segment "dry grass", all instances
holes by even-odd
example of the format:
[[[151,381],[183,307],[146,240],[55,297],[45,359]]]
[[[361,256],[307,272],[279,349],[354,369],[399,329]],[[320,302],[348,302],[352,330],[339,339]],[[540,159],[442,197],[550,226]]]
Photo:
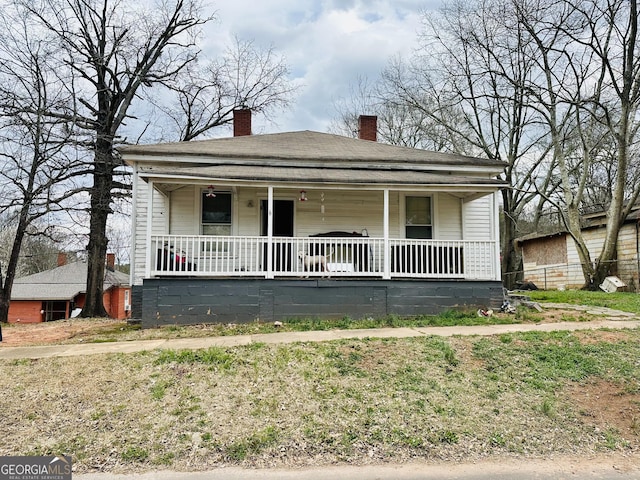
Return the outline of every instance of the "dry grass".
[[[71,453],[78,471],[138,471],[152,469],[201,470],[221,465],[276,466],[324,465],[342,461],[355,464],[408,461],[412,459],[470,461],[484,457],[570,455],[588,455],[604,451],[638,452],[640,373],[640,331],[632,330],[604,336],[600,333],[517,334],[486,338],[452,338],[372,339],[284,345],[253,344],[243,347],[178,352],[165,350],[125,355],[108,355],[1,362],[0,390],[2,394],[3,439],[0,455]],[[607,391],[615,396],[626,421],[609,412],[606,418],[601,413],[608,407],[597,401],[585,404],[606,382]]]

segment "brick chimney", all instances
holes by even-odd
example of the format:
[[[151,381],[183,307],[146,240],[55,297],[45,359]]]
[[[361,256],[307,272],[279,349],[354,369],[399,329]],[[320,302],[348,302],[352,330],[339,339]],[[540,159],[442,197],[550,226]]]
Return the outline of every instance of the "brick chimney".
[[[57,266],[63,266],[67,264],[67,253],[63,252],[58,252],[57,259]]]
[[[360,115],[358,119],[358,126],[359,138],[363,140],[367,140],[375,142],[377,141],[377,116],[369,115]]]
[[[246,108],[241,109],[235,109],[233,112],[233,121],[234,137],[251,135],[251,110]]]
[[[115,269],[115,254],[113,253],[108,253],[107,256],[106,266],[107,270],[112,271],[116,270]]]

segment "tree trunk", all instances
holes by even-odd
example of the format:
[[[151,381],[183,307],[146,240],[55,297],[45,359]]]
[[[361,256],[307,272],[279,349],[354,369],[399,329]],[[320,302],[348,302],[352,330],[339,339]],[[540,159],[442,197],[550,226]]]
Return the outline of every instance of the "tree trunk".
[[[80,316],[85,317],[106,317],[107,313],[103,301],[105,266],[108,240],[106,235],[108,215],[111,211],[110,203],[113,180],[112,142],[100,138],[96,143],[94,175],[94,184],[91,191],[91,215],[89,240],[87,248],[87,286],[85,303]]]
[[[20,215],[9,260],[4,278],[0,274],[0,323],[7,323],[10,304],[11,294],[21,248],[28,225],[28,210],[31,204],[27,201],[23,206]],[[0,331],[0,341],[2,340],[1,329]]]
[[[590,253],[582,235],[582,231],[580,221],[580,216],[578,208],[574,205],[570,205],[567,207],[568,221],[568,230],[574,241],[579,258],[585,282],[583,289],[592,289],[594,281],[594,270],[590,255]]]
[[[620,229],[624,221],[624,214],[622,206],[622,199],[617,199],[614,191],[614,197],[608,210],[607,215],[607,222],[606,233],[602,249],[598,258],[593,272],[592,289],[597,289],[598,287],[611,272],[611,268],[613,264],[617,259],[617,243]]]
[[[0,295],[0,318],[7,318],[8,320],[9,301],[5,298],[4,292],[3,291]],[[2,328],[1,324],[6,322],[0,322],[0,342],[2,342]]]
[[[0,342],[2,342],[2,324],[9,320],[8,319],[9,302],[8,302],[4,293],[3,287],[0,291]],[[1,268],[0,269],[0,286],[4,285],[3,284],[3,278]]]
[[[502,279],[504,287],[509,290],[513,290],[521,276],[521,258],[515,248],[514,242],[516,235],[516,222],[510,208],[512,204],[509,194],[506,190],[502,190],[503,200],[503,217],[501,233],[501,251]]]

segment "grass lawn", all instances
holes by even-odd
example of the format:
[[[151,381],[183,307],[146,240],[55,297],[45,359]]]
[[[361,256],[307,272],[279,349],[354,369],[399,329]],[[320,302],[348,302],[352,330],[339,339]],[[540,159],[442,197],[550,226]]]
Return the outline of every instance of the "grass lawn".
[[[553,290],[547,291],[538,290],[538,291],[525,292],[534,300],[540,302],[567,303],[571,304],[600,306],[633,313],[640,314],[640,294],[621,292],[608,293],[601,291],[589,291],[575,290],[557,291]]]
[[[159,469],[202,470],[224,465],[271,467],[398,462],[415,460],[469,462],[485,458],[590,456],[605,452],[638,455],[640,447],[640,329],[630,330],[508,334],[486,337],[379,339],[374,338],[282,345],[255,344],[239,347],[198,350],[156,350],[139,353],[8,361],[0,361],[3,423],[0,455],[72,455],[78,472],[94,471],[119,472]],[[473,312],[448,312],[442,315],[411,318],[316,320],[294,319],[277,328],[271,324],[178,326],[144,330],[134,327],[108,326],[69,341],[107,341],[318,329],[540,322],[540,313],[520,308],[515,315],[500,314],[486,319]],[[596,305],[640,313],[637,294],[593,292],[536,292],[530,292],[534,301]],[[583,315],[563,313],[546,320],[584,321]]]
[[[0,361],[3,423],[0,455],[71,454],[78,471],[124,472],[154,469],[201,470],[226,465],[269,467],[407,461],[471,461],[489,457],[540,457],[618,452],[638,454],[640,436],[640,330],[508,334],[489,337],[370,339],[279,345],[256,344],[240,347],[199,350],[156,350],[142,353],[10,361]]]

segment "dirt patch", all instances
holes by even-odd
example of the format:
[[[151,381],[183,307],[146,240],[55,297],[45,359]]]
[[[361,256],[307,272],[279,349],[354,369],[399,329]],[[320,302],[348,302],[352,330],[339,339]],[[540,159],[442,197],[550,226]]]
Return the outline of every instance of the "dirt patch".
[[[480,358],[474,354],[472,344],[465,338],[456,338],[454,337],[449,339],[450,344],[454,350],[456,355],[462,363],[476,370],[485,367],[486,363],[485,359]]]
[[[595,344],[603,342],[608,343],[616,343],[629,340],[630,336],[628,332],[623,331],[592,330],[594,331],[577,331],[573,334],[579,339],[582,344]]]
[[[640,395],[626,392],[618,385],[602,380],[597,380],[582,384],[575,384],[568,388],[566,393],[580,415],[583,423],[592,426],[602,432],[617,432],[621,437],[630,442],[636,442],[640,436]]]
[[[54,344],[75,342],[82,342],[84,338],[93,335],[126,327],[126,321],[105,318],[101,319],[70,319],[30,324],[16,324],[2,325],[2,331],[3,339],[0,346],[17,346]]]

